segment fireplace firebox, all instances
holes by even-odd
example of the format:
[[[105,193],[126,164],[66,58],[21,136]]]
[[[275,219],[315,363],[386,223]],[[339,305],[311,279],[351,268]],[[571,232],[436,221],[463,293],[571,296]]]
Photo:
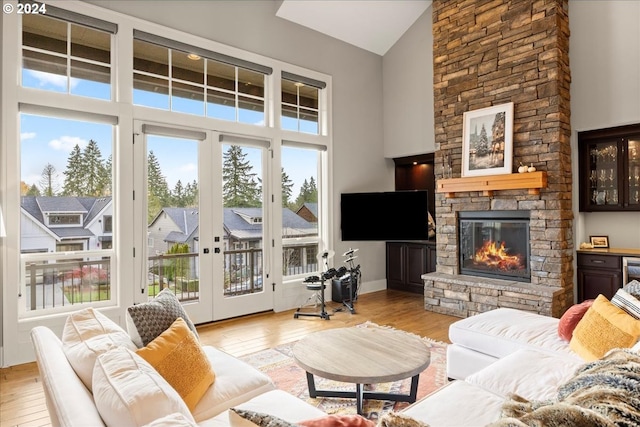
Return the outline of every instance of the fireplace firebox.
[[[460,274],[494,278],[507,279],[524,282],[530,282],[530,257],[529,224],[530,216],[528,211],[481,211],[479,212],[459,212],[458,217],[460,264]]]

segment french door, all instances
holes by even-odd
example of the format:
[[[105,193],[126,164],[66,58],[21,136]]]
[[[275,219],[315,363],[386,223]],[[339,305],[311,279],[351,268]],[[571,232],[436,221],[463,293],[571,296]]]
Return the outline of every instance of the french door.
[[[271,211],[267,202],[271,193],[269,189],[270,145],[266,140],[243,137],[227,134],[216,134],[218,143],[214,156],[219,163],[215,170],[221,174],[213,179],[218,188],[212,190],[214,209],[220,212],[216,216],[223,219],[219,225],[223,232],[214,236],[214,250],[219,250],[224,254],[222,269],[215,272],[214,299],[213,303],[215,320],[238,316],[273,309],[273,288],[268,282],[272,263],[272,245],[264,243],[272,241],[270,226]]]
[[[136,122],[137,138],[142,139],[144,149],[138,148],[138,155],[144,156],[146,168],[142,184],[145,196],[137,205],[144,217],[146,241],[142,242],[146,261],[141,269],[144,287],[142,299],[149,299],[165,288],[171,289],[181,301],[194,323],[202,323],[272,309],[273,301],[271,289],[265,286],[265,272],[269,270],[270,263],[263,244],[266,225],[263,199],[268,147],[265,142],[242,139],[203,129],[188,129],[160,124]]]

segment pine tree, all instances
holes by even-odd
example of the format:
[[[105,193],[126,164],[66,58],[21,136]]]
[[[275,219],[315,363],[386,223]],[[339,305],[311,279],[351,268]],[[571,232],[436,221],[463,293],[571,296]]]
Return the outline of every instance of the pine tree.
[[[28,196],[39,196],[41,195],[39,190],[35,184],[32,184],[29,188],[25,195]]]
[[[311,176],[308,181],[305,179],[300,189],[300,192],[297,198],[295,203],[298,208],[302,206],[304,203],[309,202],[313,203],[317,202],[318,198],[318,193],[316,184],[315,180],[313,176]]]
[[[476,149],[478,155],[483,156],[489,153],[490,151],[489,142],[484,124],[483,124],[481,128],[479,139],[477,143]]]
[[[97,197],[104,195],[107,185],[105,167],[103,163],[102,156],[98,145],[96,141],[90,139],[82,154],[82,164],[84,183],[84,194],[82,195]]]
[[[257,207],[261,206],[261,190],[259,185],[256,181],[256,174],[252,172],[252,167],[249,161],[245,160],[247,155],[240,146],[231,145],[223,155],[223,202],[225,207]]]
[[[148,190],[148,217],[150,221],[163,207],[170,207],[170,193],[166,179],[162,174],[159,162],[153,151],[149,151],[148,158],[148,178],[147,182]]]
[[[182,184],[181,180],[178,180],[172,192],[172,205],[175,207],[186,207],[186,194],[185,189]]]
[[[292,189],[294,184],[288,175],[282,167],[281,172],[282,178],[281,176],[282,198],[282,206],[287,207],[291,205]]]
[[[198,182],[194,179],[192,183],[187,183],[185,190],[185,207],[197,207],[199,202],[198,195]]]
[[[104,195],[108,196],[112,196],[113,187],[112,180],[113,170],[112,166],[113,164],[112,159],[112,155],[110,154],[106,161],[104,165],[105,179],[105,184]]]
[[[314,203],[317,202],[318,198],[318,192],[315,180],[313,176],[311,176],[309,182],[309,187],[308,192],[306,196],[306,202],[310,202]]]
[[[40,186],[39,188],[42,195],[51,197],[56,195],[59,190],[56,180],[58,174],[55,168],[51,163],[47,163],[42,172],[40,181],[39,182]]]
[[[64,186],[62,194],[66,196],[83,196],[84,179],[83,170],[83,160],[80,146],[76,144],[68,157],[66,169],[63,173],[65,175]]]

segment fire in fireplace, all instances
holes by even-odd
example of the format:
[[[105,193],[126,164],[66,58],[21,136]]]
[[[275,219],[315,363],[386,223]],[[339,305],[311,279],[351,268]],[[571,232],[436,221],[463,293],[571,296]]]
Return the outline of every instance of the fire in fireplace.
[[[460,212],[458,218],[459,226],[460,274],[515,280],[525,282],[530,282],[529,252],[529,211],[484,211],[482,212]]]

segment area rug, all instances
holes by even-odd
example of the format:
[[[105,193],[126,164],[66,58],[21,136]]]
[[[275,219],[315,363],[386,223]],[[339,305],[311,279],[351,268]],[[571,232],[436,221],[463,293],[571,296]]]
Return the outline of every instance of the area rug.
[[[296,343],[292,342],[274,348],[261,351],[242,357],[243,360],[269,376],[274,382],[277,388],[286,391],[329,414],[356,414],[355,399],[329,398],[309,398],[305,371],[296,364],[292,356],[292,349]],[[428,338],[420,337],[432,353],[430,364],[420,375],[417,399],[423,397],[443,386],[447,383],[446,370],[446,344]],[[390,410],[398,411],[410,404],[401,402],[370,400],[364,400],[363,415],[369,419],[376,420],[382,414]],[[389,383],[364,385],[365,390],[393,393],[409,394],[411,379]],[[349,391],[355,391],[355,385],[321,378],[316,376],[315,380],[317,389],[325,389]],[[386,327],[368,322],[355,327]]]

